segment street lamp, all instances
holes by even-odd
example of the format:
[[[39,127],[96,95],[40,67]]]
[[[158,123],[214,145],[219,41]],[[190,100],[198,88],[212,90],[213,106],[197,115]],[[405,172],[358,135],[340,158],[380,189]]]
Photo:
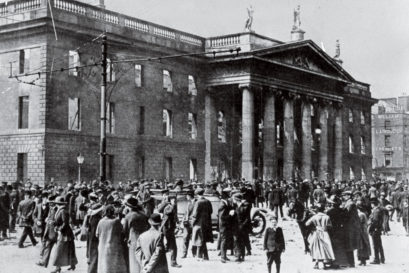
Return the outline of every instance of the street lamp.
[[[84,160],[84,158],[82,154],[80,152],[77,156],[78,170],[78,182],[81,183],[81,165],[83,164]]]

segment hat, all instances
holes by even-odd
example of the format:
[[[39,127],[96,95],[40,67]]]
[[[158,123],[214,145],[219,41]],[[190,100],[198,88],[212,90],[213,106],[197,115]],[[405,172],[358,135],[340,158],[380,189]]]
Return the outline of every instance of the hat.
[[[194,191],[192,190],[190,190],[185,194],[190,196],[193,197],[194,197]]]
[[[202,188],[197,188],[194,193],[196,194],[194,195],[203,195],[204,193],[204,189]]]
[[[342,203],[340,199],[335,195],[331,195],[329,199],[327,199],[327,202],[335,205],[340,205]]]
[[[53,203],[62,205],[67,203],[65,201],[65,200],[63,196],[60,196],[56,197],[55,201],[52,201]]]
[[[139,207],[138,204],[138,200],[136,198],[132,197],[129,198],[129,200],[128,198],[126,202],[125,200],[125,205],[131,208],[136,209]]]
[[[386,193],[382,191],[380,194],[382,196],[386,196]]]
[[[92,216],[97,214],[103,211],[104,210],[104,206],[100,205],[102,204],[96,203],[92,205],[90,209],[91,209],[91,212],[90,213]]]
[[[162,222],[160,214],[156,213],[153,213],[150,217],[148,221],[149,221],[149,223],[153,226],[161,225],[161,221]]]
[[[370,201],[370,203],[374,203],[372,204],[378,205],[379,204],[379,200],[376,198],[371,198]]]
[[[243,199],[243,195],[241,193],[237,193],[233,195],[233,199],[240,201]]]
[[[354,194],[352,195],[357,195],[362,196],[362,195],[361,191],[356,191],[352,193]]]
[[[345,190],[347,191],[343,191],[342,194],[343,195],[350,195],[353,193],[349,190]]]
[[[96,193],[93,192],[88,195],[88,196],[90,200],[95,200],[93,201],[98,200],[98,195],[97,197]]]
[[[130,192],[133,193],[134,193],[134,194],[139,192],[139,187],[138,186],[134,186],[134,189]]]

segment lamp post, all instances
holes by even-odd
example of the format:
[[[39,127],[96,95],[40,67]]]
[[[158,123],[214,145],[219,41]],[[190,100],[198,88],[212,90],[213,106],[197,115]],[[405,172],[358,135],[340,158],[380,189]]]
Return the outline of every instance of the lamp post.
[[[81,165],[83,164],[84,160],[84,158],[82,154],[80,152],[77,156],[78,170],[78,182],[81,183]]]

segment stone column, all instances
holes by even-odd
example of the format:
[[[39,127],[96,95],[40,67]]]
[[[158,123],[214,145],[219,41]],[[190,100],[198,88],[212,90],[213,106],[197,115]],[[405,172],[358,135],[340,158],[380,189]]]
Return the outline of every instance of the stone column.
[[[213,129],[212,126],[215,126],[216,113],[214,103],[214,101],[210,94],[209,95],[208,90],[205,96],[205,129],[204,133],[205,141],[205,183],[210,182],[212,179],[211,156],[212,140],[212,133]]]
[[[334,147],[335,155],[334,160],[335,158],[334,169],[334,178],[338,180],[339,181],[341,181],[343,176],[343,136],[342,115],[342,109],[336,107],[334,108],[335,124],[335,143]]]
[[[303,179],[311,179],[311,168],[312,158],[311,147],[312,142],[311,125],[311,104],[307,101],[303,101],[302,106],[302,161],[301,174]]]
[[[319,122],[321,130],[320,138],[319,155],[319,171],[318,176],[319,180],[325,180],[327,179],[328,171],[328,113],[327,108],[324,104],[320,106],[320,111]]]
[[[253,181],[253,161],[254,157],[253,153],[254,145],[254,95],[251,89],[250,91],[250,86],[246,85],[247,86],[238,86],[242,91],[242,163],[241,176],[247,180],[245,181]]]
[[[285,98],[284,103],[284,136],[283,159],[283,179],[288,180],[293,179],[294,167],[294,110],[294,106],[292,98]]]
[[[275,96],[272,92],[268,92],[266,96],[264,110],[264,117],[263,140],[263,179],[268,180],[275,179],[277,174],[276,157],[277,159],[276,148],[276,135],[275,112]]]

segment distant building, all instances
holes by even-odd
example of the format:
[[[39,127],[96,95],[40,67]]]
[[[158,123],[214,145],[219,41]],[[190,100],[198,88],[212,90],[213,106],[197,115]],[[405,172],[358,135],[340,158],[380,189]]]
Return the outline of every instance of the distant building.
[[[379,102],[372,107],[372,145],[373,163],[372,161],[374,175],[378,177],[393,180],[409,179],[409,96],[402,96],[397,98],[391,98],[379,99]]]
[[[42,0],[18,0],[0,4],[0,179],[8,181],[30,179],[35,183],[43,184],[52,181],[62,183],[77,177],[77,154],[81,152],[85,159],[81,169],[82,178],[87,180],[99,178],[99,162],[101,51],[100,39],[102,32],[108,36],[107,147],[107,178],[116,181],[139,178],[201,180],[232,178],[297,179],[316,177],[322,179],[371,178],[371,107],[376,101],[371,96],[369,85],[355,80],[341,65],[339,42],[335,57],[331,57],[312,41],[304,39],[304,31],[300,29],[299,12],[291,33],[291,41],[283,42],[251,32],[245,32],[205,38],[104,9],[104,1]],[[86,68],[27,75],[32,73],[86,65]],[[180,56],[152,61],[147,58],[171,56]]]

